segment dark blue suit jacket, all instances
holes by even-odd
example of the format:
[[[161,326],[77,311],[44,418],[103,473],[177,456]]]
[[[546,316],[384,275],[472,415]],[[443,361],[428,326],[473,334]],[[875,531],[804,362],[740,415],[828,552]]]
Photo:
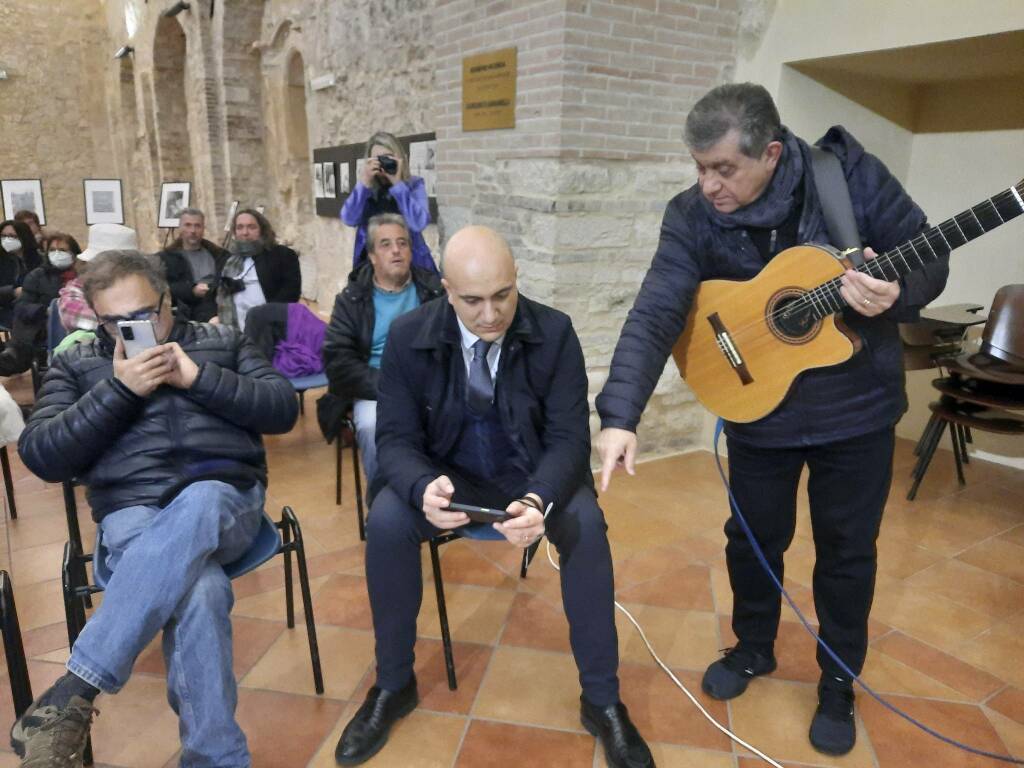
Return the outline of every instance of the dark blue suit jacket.
[[[495,399],[504,428],[522,444],[529,460],[530,476],[526,488],[557,507],[566,504],[581,484],[593,482],[589,467],[590,448],[588,382],[581,347],[568,315],[520,296],[516,314],[503,342],[495,383]],[[376,436],[379,467],[374,492],[385,484],[419,510],[425,487],[438,476],[461,432],[466,375],[455,311],[446,300],[427,303],[393,321],[382,360],[378,387]]]

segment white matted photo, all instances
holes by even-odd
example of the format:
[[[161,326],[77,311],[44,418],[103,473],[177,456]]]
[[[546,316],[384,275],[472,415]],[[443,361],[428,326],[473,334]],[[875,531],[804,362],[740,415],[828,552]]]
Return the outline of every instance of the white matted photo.
[[[166,182],[161,185],[161,192],[158,211],[158,228],[177,228],[180,224],[180,214],[183,209],[190,206],[191,182]]]
[[[239,206],[239,200],[232,201],[232,202],[227,215],[224,227],[224,232],[227,233],[231,231],[232,223]]]
[[[339,196],[348,194],[351,190],[350,180],[351,166],[350,162],[338,163],[337,188],[337,192]]]
[[[86,225],[105,223],[124,224],[122,188],[121,179],[84,179],[84,185]]]
[[[337,194],[336,171],[336,166],[334,162],[327,162],[323,164],[324,189],[325,197],[330,198],[335,198]]]
[[[417,142],[410,144],[409,152],[410,160],[409,174],[423,178],[428,197],[436,197],[436,139],[431,141]]]
[[[362,179],[363,170],[367,162],[366,158],[359,158],[356,162],[356,178],[358,184]]]
[[[6,219],[13,219],[16,213],[23,210],[31,210],[38,216],[41,226],[45,226],[46,222],[43,200],[41,179],[12,179],[0,181],[0,189],[2,193],[3,207]]]
[[[324,198],[324,169],[322,163],[314,163],[314,175],[313,179],[314,183],[314,194],[315,198]]]

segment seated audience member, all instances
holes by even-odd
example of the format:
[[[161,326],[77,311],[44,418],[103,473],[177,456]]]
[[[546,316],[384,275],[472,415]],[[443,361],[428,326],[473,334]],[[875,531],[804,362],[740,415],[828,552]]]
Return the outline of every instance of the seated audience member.
[[[376,471],[376,450],[375,446],[377,385],[381,359],[391,322],[401,315],[444,293],[436,273],[413,266],[409,233],[404,220],[396,214],[381,214],[370,219],[367,230],[369,260],[350,273],[347,287],[337,295],[323,348],[323,355],[331,391],[352,406],[356,434],[368,482],[372,484]]]
[[[357,228],[352,267],[359,267],[367,257],[367,226],[370,219],[382,213],[395,213],[403,217],[410,232],[413,265],[433,272],[439,271],[421,233],[431,221],[424,179],[409,175],[408,160],[404,147],[394,135],[384,132],[377,132],[368,140],[366,147],[366,159],[356,185],[345,201],[340,216],[345,225]]]
[[[590,466],[588,383],[581,346],[567,315],[518,295],[515,263],[507,243],[492,229],[469,226],[455,234],[446,246],[443,283],[449,300],[430,302],[394,321],[382,359],[378,392],[378,483],[383,486],[375,496],[367,522],[366,571],[376,642],[377,679],[338,742],[335,759],[344,766],[362,763],[385,745],[391,725],[418,705],[418,693],[413,668],[416,622],[422,597],[421,541],[471,522],[464,513],[444,510],[451,501],[507,510],[512,519],[493,525],[512,545],[525,549],[546,533],[561,558],[561,583],[570,641],[582,685],[580,721],[601,742],[610,766],[653,767],[652,756],[620,700],[612,564],[604,518],[595,496]],[[554,505],[546,520],[542,511]]]
[[[21,293],[21,286],[27,272],[40,264],[37,243],[29,228],[25,223],[13,220],[0,221],[0,325],[9,329],[12,324],[14,302]]]
[[[21,293],[14,306],[10,341],[0,355],[0,376],[8,376],[23,372],[31,366],[37,345],[46,340],[47,313],[51,302],[56,299],[61,288],[76,276],[75,263],[81,248],[73,237],[64,233],[54,232],[45,239],[42,265],[28,273],[24,279]]]
[[[229,250],[229,256],[222,270],[217,293],[217,322],[244,330],[246,314],[250,308],[270,302],[290,303],[299,301],[301,290],[301,272],[298,256],[295,251],[277,242],[275,233],[269,221],[260,213],[252,209],[244,209],[237,212],[232,223],[233,238]]]
[[[25,209],[15,212],[13,219],[26,224],[29,228],[39,248],[42,248],[43,242],[45,235],[40,224],[39,218],[35,211]]]
[[[65,284],[59,291],[57,307],[61,324],[67,334],[55,348],[54,352],[59,352],[77,343],[94,338],[98,323],[95,313],[85,298],[82,282],[82,274],[88,264],[100,254],[108,250],[137,250],[138,244],[136,232],[132,229],[118,224],[102,223],[89,226],[87,249],[77,256],[75,263],[76,276]]]
[[[84,290],[100,321],[97,339],[55,357],[18,446],[26,466],[51,483],[77,478],[84,484],[112,574],[101,604],[72,648],[66,674],[37,699],[11,729],[12,744],[28,766],[79,766],[98,693],[116,693],[126,684],[136,658],[162,629],[169,703],[179,716],[182,766],[250,766],[246,738],[234,718],[237,694],[232,666],[231,585],[222,566],[246,553],[261,525],[268,472],[261,434],[288,432],[297,418],[297,403],[291,387],[236,329],[184,322],[173,317],[167,284],[158,261],[134,251],[113,251],[96,258],[84,275]],[[127,358],[117,323],[122,319],[151,320],[159,344]]]
[[[187,208],[181,211],[177,238],[159,255],[164,265],[174,304],[178,311],[184,318],[198,322],[207,322],[217,314],[216,291],[220,273],[228,257],[228,252],[205,238],[205,214],[197,208]]]

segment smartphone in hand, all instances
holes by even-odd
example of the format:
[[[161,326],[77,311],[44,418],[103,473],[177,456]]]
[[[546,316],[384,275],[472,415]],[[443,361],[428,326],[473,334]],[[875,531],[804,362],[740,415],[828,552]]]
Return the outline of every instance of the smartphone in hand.
[[[443,511],[464,512],[472,521],[480,523],[499,523],[507,521],[512,518],[507,511],[456,503],[450,503]]]
[[[120,335],[124,345],[125,355],[129,358],[157,345],[155,326],[151,320],[124,320],[117,323]]]

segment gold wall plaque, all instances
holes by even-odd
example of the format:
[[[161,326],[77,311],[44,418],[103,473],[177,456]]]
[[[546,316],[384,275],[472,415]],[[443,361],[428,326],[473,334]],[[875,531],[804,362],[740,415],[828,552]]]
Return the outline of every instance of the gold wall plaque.
[[[462,131],[490,130],[515,127],[517,48],[508,48],[464,58],[462,70]]]

